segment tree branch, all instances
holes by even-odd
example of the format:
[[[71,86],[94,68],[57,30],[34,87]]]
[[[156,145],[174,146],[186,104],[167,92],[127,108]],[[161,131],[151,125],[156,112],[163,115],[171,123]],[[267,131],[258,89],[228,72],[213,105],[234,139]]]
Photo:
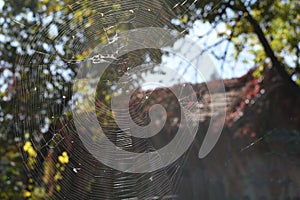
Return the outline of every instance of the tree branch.
[[[241,0],[239,0],[240,5],[238,6],[228,4],[228,6],[232,9],[236,11],[242,11],[244,14],[244,16],[252,26],[254,30],[254,31],[261,43],[267,56],[271,59],[272,63],[272,64],[284,81],[285,81],[292,86],[291,87],[299,92],[300,92],[300,87],[293,81],[288,73],[282,65],[276,56],[274,52],[266,38],[263,32],[261,27],[256,19],[255,20]]]

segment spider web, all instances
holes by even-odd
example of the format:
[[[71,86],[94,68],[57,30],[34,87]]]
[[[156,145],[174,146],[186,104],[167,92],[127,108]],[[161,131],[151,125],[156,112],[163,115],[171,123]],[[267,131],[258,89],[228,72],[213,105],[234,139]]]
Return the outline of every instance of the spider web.
[[[128,151],[141,152],[149,152],[153,151],[169,142],[175,136],[171,134],[176,131],[180,122],[179,115],[171,116],[167,120],[167,124],[156,138],[146,139],[131,138],[128,131],[119,129],[115,121],[109,102],[106,98],[114,95],[115,86],[118,80],[139,65],[152,63],[158,66],[165,61],[167,63],[176,58],[167,50],[155,49],[145,49],[128,53],[120,57],[115,54],[90,53],[100,42],[108,46],[115,44],[123,31],[144,27],[162,27],[184,32],[177,27],[170,23],[171,19],[181,19],[173,13],[175,8],[180,9],[180,5],[184,5],[186,1],[128,1],[79,1],[71,5],[67,5],[65,10],[44,19],[43,23],[32,28],[34,36],[24,46],[26,52],[18,61],[22,76],[18,82],[19,88],[18,116],[19,120],[17,124],[18,132],[25,142],[30,140],[37,155],[33,170],[28,163],[29,156],[23,152],[24,162],[29,177],[39,186],[45,188],[46,196],[53,199],[178,199],[178,191],[183,167],[187,155],[185,154],[178,160],[165,168],[149,173],[137,174],[122,172],[106,166],[93,157],[83,144],[78,135],[71,112],[74,100],[82,97],[74,95],[72,88],[74,77],[85,72],[79,71],[82,64],[110,64],[99,81],[95,106],[99,122],[106,135],[115,145]],[[132,98],[132,104],[129,108],[132,118],[138,124],[143,126],[149,123],[149,116],[147,112],[147,107],[159,100],[159,88],[157,94],[151,88],[143,90],[142,83],[149,77],[165,73],[158,67],[148,70],[138,76],[131,74],[132,81],[125,82],[124,85],[138,89]],[[175,71],[185,80],[192,80],[199,82],[199,77],[189,64],[180,59],[179,62],[172,63]],[[199,103],[190,103],[190,95],[183,95],[178,100],[186,107],[198,109]],[[69,161],[64,167],[57,159],[63,152],[68,152]],[[160,83],[172,85],[179,82],[172,77],[167,80],[161,79]],[[82,115],[82,120],[88,123],[90,110],[86,110]],[[210,101],[202,98],[202,103],[207,105]],[[62,179],[54,178],[61,171]],[[165,107],[170,106],[169,102],[165,102]],[[188,8],[180,13],[189,12]],[[186,85],[177,85],[181,89]],[[195,55],[195,63],[199,61]],[[164,136],[164,132],[172,133]],[[190,118],[196,117],[191,114]]]

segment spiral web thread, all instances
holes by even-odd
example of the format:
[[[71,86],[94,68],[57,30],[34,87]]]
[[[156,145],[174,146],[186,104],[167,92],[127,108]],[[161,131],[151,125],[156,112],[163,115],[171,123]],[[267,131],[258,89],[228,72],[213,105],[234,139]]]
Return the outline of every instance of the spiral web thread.
[[[132,28],[158,26],[159,27],[167,25],[172,26],[169,22],[169,18],[176,18],[173,14],[171,9],[185,2],[141,1],[132,1],[128,0],[115,2],[95,1],[79,2],[66,6],[69,11],[62,11],[59,17],[54,17],[45,25],[37,25],[38,30],[25,47],[29,55],[24,54],[19,60],[20,71],[30,65],[30,70],[26,71],[18,83],[22,88],[18,92],[21,98],[18,103],[19,119],[17,124],[18,134],[26,141],[25,131],[30,133],[30,140],[38,154],[34,169],[30,169],[27,162],[27,155],[24,154],[24,162],[27,167],[28,176],[34,180],[36,184],[45,187],[50,198],[57,199],[177,199],[176,193],[181,173],[180,169],[184,164],[185,156],[166,168],[148,174],[130,174],[111,169],[97,161],[83,146],[77,135],[73,120],[70,115],[72,90],[72,80],[77,72],[78,66],[85,62],[102,63],[114,61],[118,63],[119,59],[113,55],[90,55],[84,58],[78,57],[99,41],[97,34],[105,38],[105,43],[112,44],[118,36],[118,32],[123,26]],[[151,151],[155,149],[152,143],[148,141],[132,141],[126,132],[116,129],[114,123],[108,122],[105,126],[107,135],[116,145],[128,150],[134,147],[136,151]],[[56,183],[53,177],[56,173],[45,175],[45,160],[54,168],[57,162],[55,158],[64,151],[69,152],[69,162],[62,173],[63,179]],[[95,24],[80,22],[74,24],[70,15],[80,11],[85,12],[85,8],[91,8],[94,14],[86,18],[94,18]],[[189,104],[189,96],[185,96],[178,100],[183,102],[190,107],[198,107],[198,104]],[[109,113],[110,109],[105,105],[98,107],[98,112]],[[53,23],[59,28],[58,34],[50,33]],[[60,192],[55,192],[53,186],[54,182],[61,186]],[[134,107],[134,114],[142,110],[143,104]],[[118,67],[120,76],[127,72],[127,66],[124,71],[120,65]],[[151,95],[144,94],[144,104]],[[60,46],[69,48],[63,53]],[[189,67],[187,65],[182,74],[186,73]],[[180,69],[182,63],[178,63],[176,69]],[[140,56],[133,54],[133,58]],[[151,57],[159,59],[157,55]],[[89,111],[85,111],[87,117]],[[88,117],[81,120],[89,120]],[[203,104],[208,104],[203,100]],[[108,79],[103,81],[112,81]]]

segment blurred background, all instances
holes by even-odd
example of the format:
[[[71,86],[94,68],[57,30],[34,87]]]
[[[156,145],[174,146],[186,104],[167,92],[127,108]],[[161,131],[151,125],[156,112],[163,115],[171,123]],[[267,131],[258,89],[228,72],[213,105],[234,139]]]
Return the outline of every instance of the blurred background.
[[[170,199],[300,199],[300,193],[300,103],[300,39],[300,2],[296,0],[209,0],[122,0],[24,0],[0,0],[0,195],[0,199]],[[79,70],[82,65],[92,66],[110,63],[97,84],[95,106],[98,120],[106,135],[117,147],[134,152],[147,152],[160,148],[172,140],[180,124],[179,101],[183,100],[194,109],[199,109],[201,116],[195,120],[199,127],[195,140],[187,152],[169,167],[146,174],[133,174],[118,171],[104,165],[94,158],[80,141],[71,111],[74,99],[81,97],[74,95],[73,86],[75,77],[86,73]],[[127,133],[119,129],[115,121],[110,102],[116,91],[118,80],[129,73],[132,81],[124,83],[129,87],[136,88],[129,105],[131,116],[136,123],[143,126],[149,123],[149,106],[158,103],[165,107],[168,117],[164,126],[157,136],[147,139],[130,138]],[[157,27],[175,31],[181,35],[169,49],[155,49],[147,48],[130,52],[122,56],[98,54],[96,48],[99,44],[110,46],[123,39],[119,36],[127,31],[146,27]],[[220,139],[210,154],[203,159],[198,159],[198,153],[213,114],[212,109],[221,105],[212,105],[212,97],[221,95],[217,88],[212,95],[207,86],[213,87],[220,79],[224,85],[226,98],[220,100],[226,108],[225,124]],[[189,96],[182,96],[178,100],[168,88],[184,88],[186,83],[191,84],[199,102],[189,102]],[[195,57],[192,64],[174,54],[174,48],[179,46],[183,54]],[[131,73],[135,68],[147,64],[154,64],[153,68],[144,70],[140,73]],[[142,84],[155,78],[163,87],[144,86]],[[179,78],[166,73],[163,66],[175,71]],[[82,115],[87,121],[91,110],[85,110]]]

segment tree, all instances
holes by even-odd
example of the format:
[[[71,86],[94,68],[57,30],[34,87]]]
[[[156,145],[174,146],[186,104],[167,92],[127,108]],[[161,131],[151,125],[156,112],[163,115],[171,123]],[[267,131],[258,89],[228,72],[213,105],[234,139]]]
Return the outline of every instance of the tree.
[[[226,29],[219,33],[220,39],[214,46],[226,43],[226,48],[223,55],[217,55],[212,52],[217,58],[224,61],[230,52],[229,48],[232,44],[236,50],[232,56],[238,60],[241,52],[246,51],[254,55],[253,62],[259,67],[253,74],[259,77],[269,60],[282,78],[298,91],[300,73],[299,14],[300,6],[296,0],[252,1],[232,0],[220,1],[216,0],[190,1],[130,1],[86,0],[78,1],[42,0],[12,1],[6,0],[0,14],[0,23],[3,28],[0,32],[0,47],[1,51],[0,64],[0,80],[4,80],[4,84],[0,89],[0,122],[1,126],[0,149],[1,188],[5,191],[0,193],[0,199],[16,199],[25,198],[41,199],[58,195],[60,191],[65,189],[60,183],[64,176],[65,170],[72,157],[68,152],[73,150],[71,142],[66,135],[61,134],[60,130],[72,131],[72,124],[68,124],[72,117],[70,112],[64,112],[70,105],[72,94],[72,79],[77,75],[79,66],[83,62],[93,58],[92,51],[97,44],[113,42],[115,36],[120,32],[140,27],[154,26],[174,28],[181,31],[188,31],[196,20],[210,23],[213,30],[221,24],[226,25]],[[162,51],[151,49],[147,49],[139,52],[133,52],[120,58],[119,62],[114,62],[105,73],[105,78],[115,83],[122,74],[126,72],[127,66],[136,66],[144,61],[148,55],[156,64],[161,62]],[[98,99],[109,101],[111,88],[104,79],[98,86]],[[25,158],[24,162],[27,167],[23,170],[21,158]],[[181,19],[179,24],[172,24],[174,19]],[[120,72],[126,60],[129,60],[124,70]],[[108,197],[112,190],[108,189],[107,193]],[[92,177],[89,184],[93,185]],[[68,145],[64,146],[67,141]]]
[[[290,82],[291,86],[297,91],[299,91],[297,84],[299,85],[299,41],[298,37],[299,33],[299,2],[291,0],[285,1],[253,1],[231,0],[225,1],[185,1],[183,6],[190,11],[180,16],[190,19],[180,25],[184,27],[191,27],[190,21],[194,21],[198,19],[206,21],[212,24],[212,29],[221,23],[225,24],[227,28],[225,32],[220,32],[220,37],[225,37],[225,41],[234,45],[236,50],[234,57],[237,59],[241,53],[245,50],[254,55],[254,61],[256,66],[260,66],[256,73],[259,74],[259,70],[263,68],[265,62],[271,61],[272,65],[278,72],[285,81]],[[228,44],[224,54],[216,58],[224,60],[228,52]],[[173,7],[178,8],[180,14],[182,4],[178,3]]]
[[[1,197],[7,199],[19,199],[23,197],[37,199],[49,198],[56,192],[61,191],[60,182],[69,156],[66,149],[72,149],[70,142],[65,149],[60,142],[68,136],[61,134],[60,130],[70,126],[69,121],[71,121],[70,111],[66,117],[64,110],[68,108],[72,94],[72,79],[76,75],[79,64],[93,57],[88,57],[97,43],[110,43],[117,31],[126,31],[129,27],[126,22],[133,15],[130,10],[119,14],[118,9],[126,4],[112,3],[108,1],[101,1],[101,7],[94,8],[91,1],[74,2],[70,1],[33,1],[5,1],[1,15],[3,19],[2,25],[6,29],[2,29],[5,39],[0,44],[2,50],[1,61],[1,69],[10,77],[2,77],[6,82],[5,92],[0,94],[2,98],[1,105],[4,109],[1,127],[6,127],[3,137],[3,151],[0,152],[3,156],[3,164],[5,169],[2,174],[4,192]],[[115,82],[118,75],[121,63],[116,63],[116,66],[112,65],[106,74],[106,78]],[[25,169],[21,167],[14,171],[12,166],[20,166],[24,158]],[[104,90],[109,90],[105,82],[102,82],[99,87]],[[7,163],[6,159],[11,157],[19,162]],[[108,14],[116,9],[112,17]],[[146,53],[139,53],[142,58]],[[104,94],[103,99],[111,94]],[[136,22],[135,26],[143,26]],[[125,59],[131,55],[124,55]],[[68,120],[62,122],[64,117]],[[11,148],[4,148],[11,145]],[[108,13],[106,17],[103,13]]]

